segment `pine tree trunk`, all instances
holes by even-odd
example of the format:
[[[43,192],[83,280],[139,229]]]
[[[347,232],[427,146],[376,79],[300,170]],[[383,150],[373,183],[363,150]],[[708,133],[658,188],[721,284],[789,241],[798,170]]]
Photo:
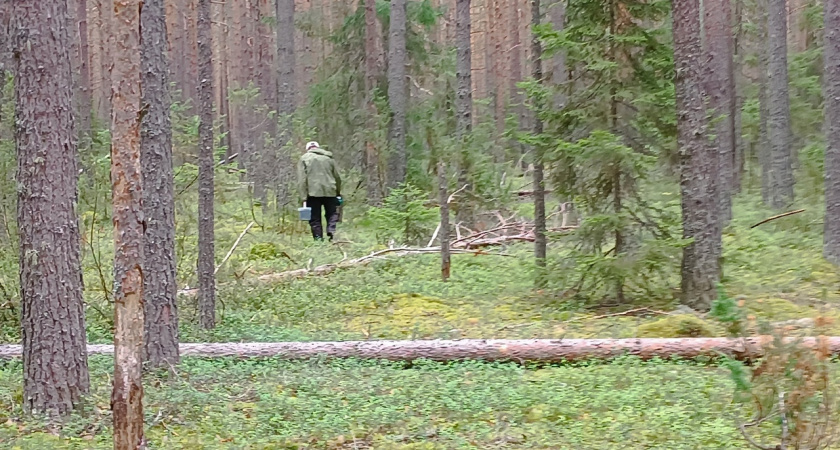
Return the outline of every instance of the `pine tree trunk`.
[[[382,71],[382,47],[375,7],[375,0],[365,0],[365,78],[366,102],[366,136],[364,165],[365,165],[368,202],[372,205],[377,205],[381,203],[382,196],[380,170],[379,153],[372,132],[377,126],[378,111],[374,100],[376,95],[377,81]]]
[[[716,286],[719,280],[720,230],[718,216],[718,194],[717,189],[719,162],[717,150],[707,141],[706,134],[707,127],[702,88],[703,78],[700,18],[700,0],[674,0],[673,5],[673,28],[676,71],[677,75],[675,81],[680,169],[680,183],[682,199],[683,236],[694,241],[684,249],[681,272],[683,304],[698,310],[708,310],[716,296]]]
[[[472,124],[472,101],[471,60],[471,39],[470,0],[456,0],[456,23],[455,27],[456,65],[457,88],[456,97],[456,134],[461,137],[470,132]]]
[[[825,125],[827,145],[825,159],[825,190],[826,212],[824,222],[824,255],[832,264],[840,265],[840,0],[824,0],[824,37],[825,41],[823,50],[824,70]]]
[[[794,183],[792,159],[792,138],[789,100],[787,58],[787,21],[786,0],[768,0],[768,83],[767,87],[768,113],[767,129],[770,152],[770,197],[769,206],[779,209],[790,205],[794,199]]]
[[[277,198],[278,206],[282,207],[290,202],[290,197],[287,187],[292,176],[293,170],[293,163],[290,154],[284,152],[283,147],[289,145],[292,138],[292,116],[296,110],[296,99],[297,91],[295,69],[296,62],[295,53],[295,30],[294,26],[295,10],[295,0],[276,0],[277,33],[276,34],[278,78],[277,96],[278,100],[278,109],[281,119],[278,147],[281,149],[278,158],[279,169],[276,173],[279,178],[274,183],[277,189]]]
[[[141,13],[142,51],[142,88],[144,113],[141,123],[141,151],[143,178],[144,208],[146,224],[145,237],[144,290],[145,330],[144,338],[147,361],[154,367],[168,367],[179,363],[178,342],[178,320],[175,245],[174,182],[170,113],[171,101],[168,86],[169,77],[166,54],[167,34],[164,13],[164,0],[145,0]]]
[[[539,144],[534,147],[534,170],[533,174],[535,217],[535,257],[537,267],[545,270],[547,251],[546,222],[545,188],[544,179],[544,149]],[[538,83],[543,83],[541,43],[535,34],[532,39],[532,50],[531,55],[532,59],[533,77]],[[532,20],[532,27],[539,27],[541,20],[541,9],[540,0],[531,0]],[[543,124],[536,110],[534,120],[534,135],[538,136],[543,133]],[[542,286],[545,281],[545,273],[538,273],[537,285]]]
[[[708,97],[709,114],[713,119],[714,126],[712,132],[715,136],[714,145],[719,153],[720,164],[718,190],[719,198],[719,218],[724,225],[732,219],[732,200],[735,172],[735,125],[734,121],[735,101],[733,59],[732,18],[730,0],[704,0],[703,4],[705,19],[703,23],[704,29],[706,76],[705,90]]]
[[[113,413],[115,450],[132,450],[144,447],[143,429],[142,378],[144,306],[143,301],[144,277],[144,237],[143,184],[141,162],[140,122],[142,113],[141,92],[141,47],[140,0],[120,0],[114,2],[115,25],[114,29],[112,77],[112,121],[111,173],[115,256],[114,263],[115,337],[115,367],[111,406]]]
[[[197,35],[198,39],[199,61],[198,95],[199,101],[199,200],[198,208],[199,223],[197,271],[199,282],[199,306],[200,326],[205,329],[215,328],[215,285],[214,196],[213,107],[212,52],[210,10],[210,0],[198,0]]]
[[[566,64],[566,57],[565,53],[561,51],[557,51],[551,59],[551,75],[550,80],[553,85],[560,87],[559,91],[555,96],[553,100],[554,105],[557,109],[564,107],[566,102],[565,89],[565,85],[568,81],[568,74]],[[565,0],[555,0],[554,4],[548,6],[548,16],[554,30],[560,32],[564,31],[565,23]]]
[[[472,94],[473,85],[472,76],[471,21],[471,0],[456,0],[455,25],[456,69],[456,77],[457,81],[455,105],[456,121],[456,135],[460,140],[458,148],[458,186],[469,185],[470,160],[467,147],[463,139],[470,133],[472,126],[473,99]],[[468,187],[459,203],[456,221],[469,227],[472,221],[472,211],[470,195],[472,189]]]
[[[27,2],[14,2],[10,25],[14,33],[16,71],[15,94],[15,135],[18,167],[17,171],[20,281],[21,285],[23,362],[23,404],[26,411],[67,415],[89,389],[80,253],[80,237],[76,213],[77,187],[76,138],[74,134],[72,80],[66,23],[68,2],[61,0],[42,0]]]
[[[98,12],[99,16],[98,30],[101,38],[99,43],[100,49],[100,65],[97,69],[100,76],[99,83],[100,88],[99,97],[99,101],[97,105],[97,115],[100,119],[101,123],[106,123],[110,120],[111,114],[111,97],[110,86],[112,86],[112,77],[111,64],[114,56],[111,41],[113,38],[114,16],[112,0],[97,0],[99,4]]]
[[[79,125],[77,130],[80,138],[81,147],[87,147],[90,142],[92,111],[91,88],[91,82],[89,62],[89,51],[87,17],[87,0],[76,0],[76,14],[79,48],[79,72],[77,98],[78,106],[78,115]]]
[[[448,186],[446,172],[446,165],[441,158],[438,162],[436,167],[438,182],[438,188],[440,207],[440,222],[439,239],[441,250],[441,276],[443,281],[447,281],[450,277],[451,269],[450,234],[448,191]]]
[[[406,0],[391,0],[388,66],[388,95],[391,112],[390,136],[391,148],[391,155],[389,159],[388,186],[392,188],[405,181],[407,167],[406,142],[406,109],[407,105],[406,56],[406,12]]]
[[[755,152],[760,168],[761,189],[762,199],[765,204],[769,204],[772,189],[770,175],[771,163],[767,123],[769,115],[768,98],[768,48],[766,44],[768,36],[767,17],[767,0],[757,0],[758,18],[758,74],[759,90],[758,94],[759,106],[759,133],[757,145]]]
[[[743,137],[742,112],[745,101],[743,68],[745,64],[745,52],[743,14],[744,4],[743,0],[735,0],[735,10],[733,19],[736,29],[733,45],[734,57],[733,68],[734,75],[733,79],[735,102],[733,115],[735,152],[735,167],[733,171],[733,177],[732,192],[733,196],[741,191],[746,164],[746,151]]]

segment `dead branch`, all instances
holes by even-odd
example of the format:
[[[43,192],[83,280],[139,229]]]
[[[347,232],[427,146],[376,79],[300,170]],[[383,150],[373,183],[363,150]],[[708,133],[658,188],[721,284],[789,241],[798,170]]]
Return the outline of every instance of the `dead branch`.
[[[220,263],[214,270],[214,275],[217,274],[220,269],[229,259],[245,235],[255,224],[255,222],[251,222],[242,232],[238,237],[224,258]]]
[[[646,307],[641,307],[617,313],[608,314],[600,315],[592,317],[582,317],[571,319],[566,321],[566,323],[574,322],[584,320],[598,320],[608,318],[623,316],[629,316],[634,315],[641,312],[647,312],[658,315],[671,315],[671,313],[664,311],[656,310]]]
[[[376,260],[384,259],[386,255],[397,256],[403,256],[415,254],[431,254],[440,252],[440,247],[413,248],[409,247],[396,247],[378,251],[356,259],[346,260],[346,253],[342,260],[337,263],[326,264],[312,268],[312,258],[308,261],[305,268],[263,275],[256,278],[256,281],[266,283],[279,283],[309,276],[322,276],[327,275],[339,269],[365,265]],[[465,249],[452,249],[451,254],[491,255],[500,256],[510,256],[502,253],[490,253]],[[183,289],[178,292],[179,295],[194,296],[198,293],[198,289]]]
[[[807,210],[803,209],[798,209],[800,210],[791,211],[780,214],[763,220],[751,226],[750,229],[756,228],[761,225],[777,219],[792,215],[801,213]]]

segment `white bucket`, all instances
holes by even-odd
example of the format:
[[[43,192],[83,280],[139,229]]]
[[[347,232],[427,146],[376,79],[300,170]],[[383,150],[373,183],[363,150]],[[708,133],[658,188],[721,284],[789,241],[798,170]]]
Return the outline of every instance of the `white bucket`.
[[[311,218],[311,208],[306,206],[305,202],[303,206],[304,207],[298,208],[299,216],[300,220],[303,221],[309,221]]]

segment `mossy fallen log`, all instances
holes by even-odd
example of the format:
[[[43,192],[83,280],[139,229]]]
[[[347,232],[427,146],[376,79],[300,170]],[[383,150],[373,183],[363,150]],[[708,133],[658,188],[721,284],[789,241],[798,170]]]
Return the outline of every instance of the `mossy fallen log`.
[[[497,339],[364,341],[328,342],[230,343],[181,343],[180,348],[181,355],[189,357],[279,358],[284,359],[343,358],[378,359],[396,361],[411,361],[421,359],[440,361],[474,360],[554,363],[598,359],[607,360],[626,355],[634,355],[644,360],[675,357],[686,358],[728,356],[741,360],[754,360],[763,356],[763,348],[773,339],[767,335],[748,338],[652,338],[630,339],[534,339],[512,340]],[[840,337],[810,337],[799,339],[802,345],[814,348],[818,346],[834,355],[840,354]],[[18,358],[21,354],[21,345],[1,345],[0,359]],[[89,354],[113,354],[113,345],[88,345]]]

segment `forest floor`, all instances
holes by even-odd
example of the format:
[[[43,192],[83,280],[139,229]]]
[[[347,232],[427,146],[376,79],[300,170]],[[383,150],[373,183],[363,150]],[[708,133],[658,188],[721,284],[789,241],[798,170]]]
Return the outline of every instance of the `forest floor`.
[[[606,363],[536,366],[478,362],[409,364],[350,360],[302,362],[187,358],[174,374],[147,373],[145,407],[150,448],[183,449],[310,448],[393,448],[398,449],[493,448],[658,449],[747,448],[735,427],[735,416],[744,417],[732,402],[733,384],[726,370],[712,363],[656,360],[644,363],[629,357]],[[525,243],[486,251],[491,254],[453,256],[452,280],[441,283],[436,255],[401,256],[313,277],[272,284],[253,282],[256,276],[362,256],[378,248],[367,231],[343,225],[340,245],[311,243],[298,231],[287,236],[255,226],[220,271],[219,327],[209,333],[195,328],[195,300],[183,297],[180,304],[183,342],[226,342],[399,339],[725,336],[717,323],[679,307],[674,299],[635,299],[634,304],[608,308],[588,306],[548,292],[535,291],[530,270],[531,246]],[[793,332],[810,334],[809,320],[819,315],[836,319],[829,334],[840,335],[840,273],[821,258],[821,217],[810,211],[750,229],[751,225],[771,214],[758,208],[739,215],[725,233],[726,289],[757,321],[788,322]],[[0,445],[4,448],[110,448],[110,357],[91,357],[92,394],[84,409],[59,426],[21,417],[22,374],[20,362],[0,362]],[[90,343],[110,343],[112,323],[106,298],[96,290],[96,273],[88,264],[88,326]],[[217,251],[223,256],[250,219],[221,213]],[[18,343],[16,326],[2,325],[1,343]]]

